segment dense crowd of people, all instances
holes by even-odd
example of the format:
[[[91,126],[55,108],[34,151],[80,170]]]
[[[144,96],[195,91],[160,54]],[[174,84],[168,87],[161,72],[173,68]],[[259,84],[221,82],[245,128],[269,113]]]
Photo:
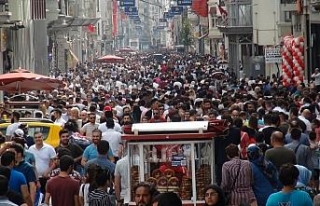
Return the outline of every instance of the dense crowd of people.
[[[1,145],[0,190],[0,204],[15,205],[39,205],[68,206],[72,205],[91,206],[127,205],[130,201],[127,146],[121,138],[125,126],[137,123],[144,123],[225,120],[229,126],[224,134],[215,138],[215,184],[207,186],[203,192],[205,204],[209,206],[238,205],[264,206],[289,205],[320,205],[319,182],[320,99],[317,70],[313,76],[315,83],[295,85],[284,87],[277,76],[267,77],[263,76],[249,77],[242,73],[240,77],[212,56],[165,54],[162,62],[157,62],[140,56],[132,57],[127,64],[115,64],[97,65],[90,63],[83,64],[64,72],[55,70],[54,75],[67,83],[66,87],[51,91],[33,91],[28,93],[39,97],[41,101],[39,108],[43,117],[50,119],[63,128],[59,133],[60,143],[56,149],[44,142],[44,135],[40,131],[29,137],[27,124],[21,122],[22,114],[8,111],[5,103],[0,107],[1,118],[10,114],[12,121],[3,135],[8,141]],[[154,186],[141,181],[134,189],[133,201],[139,206],[158,205],[182,205],[180,198],[174,193],[159,193]]]

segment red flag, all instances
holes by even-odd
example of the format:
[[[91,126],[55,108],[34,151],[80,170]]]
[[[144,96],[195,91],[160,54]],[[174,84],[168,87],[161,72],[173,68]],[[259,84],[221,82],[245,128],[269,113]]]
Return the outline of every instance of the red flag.
[[[91,33],[94,33],[95,31],[95,26],[92,24],[91,24],[87,26],[87,30]]]
[[[207,0],[193,0],[192,3],[192,8],[193,12],[200,16],[204,17],[208,17],[208,7]]]

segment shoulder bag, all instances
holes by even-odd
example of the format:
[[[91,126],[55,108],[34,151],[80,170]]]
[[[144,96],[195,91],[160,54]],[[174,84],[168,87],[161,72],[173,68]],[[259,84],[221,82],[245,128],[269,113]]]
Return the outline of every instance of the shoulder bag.
[[[240,172],[241,164],[241,160],[239,160],[240,162],[239,161],[239,166],[237,172],[237,173],[233,181],[232,187],[231,187],[229,192],[225,192],[225,195],[226,205],[229,205],[231,200],[231,194],[233,190],[235,187],[236,179],[237,181]]]

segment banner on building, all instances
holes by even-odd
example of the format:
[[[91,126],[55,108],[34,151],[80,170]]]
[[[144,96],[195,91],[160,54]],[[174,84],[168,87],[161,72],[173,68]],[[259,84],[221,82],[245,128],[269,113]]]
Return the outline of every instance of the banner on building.
[[[120,0],[120,6],[123,7],[132,7],[130,6],[134,7],[135,5],[135,0]]]
[[[125,14],[126,13],[138,12],[137,7],[133,7],[129,6],[131,7],[124,7]]]
[[[192,4],[192,0],[178,0],[177,3],[178,6],[191,6]]]
[[[181,15],[183,11],[183,7],[181,6],[172,6],[171,8],[171,12],[175,15]]]
[[[280,48],[268,47],[266,48],[265,49],[265,63],[282,63],[282,57]]]
[[[196,14],[203,17],[208,17],[208,7],[207,0],[193,0],[192,3],[192,11]]]
[[[129,16],[138,16],[138,11],[133,11],[135,12],[131,12],[125,13]]]

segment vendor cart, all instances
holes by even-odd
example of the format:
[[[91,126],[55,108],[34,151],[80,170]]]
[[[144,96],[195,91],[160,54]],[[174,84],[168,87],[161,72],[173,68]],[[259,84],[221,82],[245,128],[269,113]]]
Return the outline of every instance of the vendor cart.
[[[125,129],[125,135],[123,135],[123,140],[127,141],[128,148],[130,181],[129,187],[132,205],[134,200],[134,193],[133,189],[136,184],[140,182],[148,182],[154,185],[159,192],[173,192],[178,194],[182,200],[184,205],[204,205],[204,188],[208,185],[214,183],[215,177],[214,164],[215,166],[214,151],[214,137],[225,128],[225,121],[217,121],[213,123],[206,121],[197,121],[195,122],[176,122],[154,123],[145,123],[133,124],[130,128]]]

